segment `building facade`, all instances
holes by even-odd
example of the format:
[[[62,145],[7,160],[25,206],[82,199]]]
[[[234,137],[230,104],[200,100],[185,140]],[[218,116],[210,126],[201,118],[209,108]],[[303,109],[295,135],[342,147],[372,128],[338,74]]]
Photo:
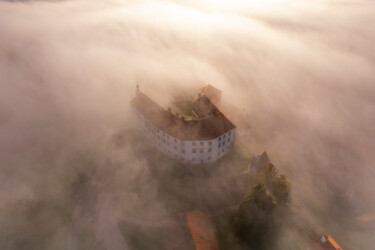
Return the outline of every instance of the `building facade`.
[[[149,141],[164,153],[183,162],[195,164],[208,163],[213,163],[225,155],[229,152],[234,139],[235,129],[230,130],[230,131],[211,140],[181,140],[169,134],[158,128],[141,113],[135,109],[134,110],[135,116],[137,117],[139,128]]]
[[[138,86],[136,96],[131,102],[134,114],[138,121],[140,130],[152,144],[156,146],[159,150],[173,158],[177,159],[183,162],[193,164],[212,163],[224,156],[229,152],[234,140],[235,132],[235,126],[225,114],[212,103],[207,106],[210,109],[203,118],[199,117],[193,120],[186,120],[182,117],[176,115],[163,108],[140,91]]]

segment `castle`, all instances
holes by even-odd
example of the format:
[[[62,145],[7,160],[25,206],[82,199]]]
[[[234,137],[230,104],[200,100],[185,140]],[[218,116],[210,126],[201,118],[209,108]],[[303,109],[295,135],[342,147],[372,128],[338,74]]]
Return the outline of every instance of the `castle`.
[[[170,109],[166,110],[141,91],[137,84],[136,96],[131,100],[131,104],[136,117],[139,122],[139,128],[148,139],[151,142],[161,151],[166,154],[183,162],[193,164],[213,163],[224,156],[229,152],[234,140],[235,132],[236,127],[232,121],[220,108],[221,96],[221,91],[210,85],[200,89],[193,99],[192,106],[194,119],[188,120],[177,114],[173,114]]]

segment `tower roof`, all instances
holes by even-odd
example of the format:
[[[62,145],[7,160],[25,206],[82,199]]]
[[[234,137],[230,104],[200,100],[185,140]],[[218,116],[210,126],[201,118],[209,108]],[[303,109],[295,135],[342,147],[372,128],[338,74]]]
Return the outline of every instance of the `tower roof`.
[[[270,163],[270,160],[266,151],[265,151],[260,155],[252,158],[250,162],[250,165],[253,170],[260,171],[264,170],[266,166]]]
[[[195,96],[193,100],[194,103],[199,97],[204,96],[208,97],[214,105],[218,105],[220,103],[222,91],[216,88],[211,85],[207,85],[199,90]]]

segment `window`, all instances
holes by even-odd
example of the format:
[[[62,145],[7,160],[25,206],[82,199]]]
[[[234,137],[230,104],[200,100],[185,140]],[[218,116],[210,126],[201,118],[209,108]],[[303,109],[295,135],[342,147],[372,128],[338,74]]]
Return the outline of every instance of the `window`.
[[[202,149],[201,148],[200,153],[204,153],[204,150]]]
[[[212,144],[211,140],[209,143],[210,147]]]
[[[231,135],[231,131],[227,134]]]
[[[185,144],[185,142],[181,141],[181,145],[184,146]]]
[[[211,160],[211,157],[208,157],[208,160]]]
[[[196,142],[194,142],[193,141],[192,146],[196,146]]]
[[[203,146],[204,144],[204,142],[200,142],[200,146]]]
[[[221,143],[219,143],[218,146],[219,149],[221,147]]]
[[[213,150],[210,148],[209,147],[208,152],[211,152]]]
[[[225,141],[223,141],[223,146],[225,143]]]
[[[194,158],[192,158],[192,160],[194,163],[196,159]]]
[[[228,144],[230,141],[230,137],[228,140]]]
[[[184,153],[185,153],[185,149],[181,149],[181,152]]]
[[[193,148],[192,153],[196,153],[196,149],[194,149]]]
[[[174,138],[174,142],[177,143],[177,140],[175,139]]]
[[[177,150],[177,146],[174,146],[174,149]]]
[[[221,137],[219,137],[219,141],[221,141]]]
[[[225,139],[226,138],[226,134],[224,134],[223,138]]]

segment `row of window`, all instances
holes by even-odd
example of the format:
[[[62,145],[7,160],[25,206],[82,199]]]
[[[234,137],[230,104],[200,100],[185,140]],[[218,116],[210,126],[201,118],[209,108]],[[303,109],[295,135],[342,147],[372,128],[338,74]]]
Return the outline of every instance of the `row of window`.
[[[187,162],[198,163],[198,160],[197,159],[193,157],[190,162],[190,160],[187,160]],[[185,158],[181,157],[179,159],[184,162],[186,161]],[[209,161],[213,158],[209,157],[208,156],[207,161]],[[205,162],[202,158],[201,161],[201,163],[204,163]]]
[[[223,141],[223,142],[218,144],[218,148],[221,148],[219,147],[224,146],[226,141]],[[230,137],[227,141],[229,144],[230,142]]]
[[[204,146],[204,143],[206,143],[202,141],[201,143],[200,141],[200,146]],[[196,142],[192,142],[192,146],[196,146]],[[211,147],[212,143],[211,140],[210,142],[209,140],[208,145],[210,145]]]
[[[148,121],[146,121],[146,126],[154,135],[156,132],[157,136],[157,139],[162,141],[165,145],[165,143],[169,146],[170,144],[168,139],[169,135],[167,135],[164,133],[155,128],[156,127],[150,126],[150,125]],[[198,143],[200,146],[204,146],[205,144],[206,143],[202,141]],[[197,142],[192,142],[192,146],[197,146]],[[180,142],[182,146],[185,146],[185,142],[183,141]],[[209,146],[212,146],[212,142],[210,141],[207,142]],[[175,143],[177,143],[177,139],[175,138],[173,138]],[[158,134],[161,133],[161,136]],[[177,148],[175,145],[175,149]]]
[[[156,131],[158,141],[152,138],[152,141],[160,147],[164,145],[159,144],[162,142],[165,145],[170,146],[168,138],[169,136],[158,129],[152,125],[149,121],[145,120],[145,123],[146,127],[154,136]],[[195,148],[191,150],[193,151],[191,152],[195,154],[198,149],[201,154],[205,153],[204,152],[204,149],[199,149]],[[218,148],[223,148],[226,142],[225,141],[218,143]],[[226,138],[226,134],[218,138],[220,142],[222,138]],[[208,145],[212,146],[212,141],[207,141]],[[196,146],[198,142],[192,142],[192,146]],[[200,146],[204,146],[205,142],[199,142]],[[184,153],[186,152],[184,148],[182,148],[180,153]],[[208,148],[208,152],[212,152],[212,148]],[[177,142],[176,138],[170,137],[173,138],[175,143],[177,143]],[[184,146],[185,142],[181,141],[181,145]],[[175,144],[174,149],[177,150],[177,146]],[[230,143],[230,138],[228,138],[228,143]],[[224,153],[225,149],[222,149],[222,153]],[[150,134],[149,133],[146,129],[146,134]],[[231,130],[228,134],[230,136],[231,134]],[[162,137],[159,136],[160,132],[162,135]],[[219,156],[220,155],[220,151],[219,150],[218,155]],[[167,153],[170,153],[169,149]],[[163,150],[167,151],[166,148]],[[167,137],[167,139],[164,138]],[[177,157],[177,155],[174,156]]]
[[[225,139],[227,134],[222,135],[224,136],[220,136],[218,140],[221,141],[223,137],[223,139]],[[232,132],[231,130],[228,134],[229,138],[230,137]]]
[[[200,153],[203,154],[205,150],[203,148],[199,149],[195,148],[190,151],[195,154],[199,150]],[[218,148],[224,147],[225,143],[225,141],[222,142],[224,143],[219,143],[218,146]],[[168,146],[170,145],[168,141],[167,143],[165,139],[164,139],[161,141]],[[186,152],[185,148],[181,148],[181,153],[185,153]],[[160,141],[157,141],[153,139],[153,141],[158,143],[159,146],[161,146],[160,143]],[[208,152],[212,152],[212,148],[210,148],[206,151]],[[177,146],[175,144],[174,149],[177,150]],[[228,144],[230,141],[230,139],[228,139]]]
[[[222,151],[219,151],[217,155],[219,157],[220,155],[225,153],[225,149],[222,149]],[[194,156],[191,160],[191,162],[196,163],[197,163],[197,160]],[[184,157],[180,156],[179,158],[181,161],[185,161],[186,159]],[[207,161],[210,161],[212,159],[210,155],[207,159]],[[204,161],[205,160],[201,159],[201,163],[204,163]],[[175,153],[174,157],[177,158],[177,156]],[[172,155],[170,151],[167,152]],[[188,159],[187,162],[190,162]],[[228,147],[227,149],[229,149]]]
[[[192,149],[192,153],[196,153],[197,151],[197,149]],[[200,149],[200,151],[199,149],[200,153],[204,153],[204,149]],[[212,152],[212,148],[210,148],[209,147],[208,152]],[[185,151],[184,149],[184,151],[183,154]]]

